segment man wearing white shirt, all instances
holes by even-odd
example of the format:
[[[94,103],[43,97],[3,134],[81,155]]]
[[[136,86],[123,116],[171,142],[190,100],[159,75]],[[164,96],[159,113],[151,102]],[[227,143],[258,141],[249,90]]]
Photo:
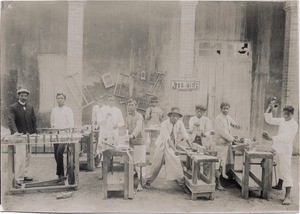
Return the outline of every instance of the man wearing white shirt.
[[[53,108],[52,110],[51,117],[51,127],[60,130],[74,128],[74,123],[73,112],[70,108],[65,105],[66,97],[67,96],[63,93],[59,93],[56,95],[56,99],[58,106]],[[63,156],[66,144],[54,144],[54,155],[57,165],[57,171],[56,173],[60,182],[65,180],[64,173],[64,161],[63,163],[64,158]]]
[[[196,105],[195,107],[196,115],[190,118],[189,123],[189,130],[192,135],[192,139],[191,140],[200,145],[206,146],[207,143],[203,143],[204,139],[203,138],[205,137],[207,142],[211,134],[212,126],[210,119],[204,116],[206,109],[204,106],[200,105]]]
[[[214,128],[216,132],[215,145],[215,147],[219,161],[219,170],[216,170],[216,188],[219,190],[224,190],[220,183],[220,177],[222,173],[223,177],[227,178],[227,177],[225,173],[226,169],[226,164],[228,148],[231,143],[235,141],[236,141],[235,137],[232,135],[231,130],[232,127],[238,129],[242,127],[236,123],[229,115],[230,104],[225,102],[224,102],[220,104],[221,113],[215,118],[214,123]]]
[[[108,94],[106,103],[107,105],[104,111],[107,123],[106,125],[107,131],[107,137],[110,138],[112,137],[115,142],[119,141],[118,140],[119,134],[118,128],[123,126],[125,125],[124,120],[122,113],[119,108],[118,108],[114,106],[115,102],[115,99],[113,95],[109,95]]]
[[[285,197],[282,203],[283,205],[287,205],[291,204],[291,199],[290,194],[293,183],[291,170],[292,148],[294,138],[298,130],[298,125],[294,118],[293,119],[294,109],[292,106],[288,106],[284,107],[283,112],[283,118],[273,118],[272,113],[272,109],[274,108],[274,104],[272,102],[268,107],[267,111],[264,115],[266,122],[270,124],[279,126],[278,135],[272,137],[266,132],[262,133],[263,138],[267,140],[272,140],[273,142],[272,148],[275,150],[277,158],[279,176],[279,180],[277,185],[272,189],[277,189],[281,190],[284,185],[286,189]]]
[[[176,141],[178,138],[178,134],[181,133],[184,139],[189,145],[192,149],[192,144],[182,121],[178,119],[182,116],[178,107],[172,107],[170,112],[168,114],[169,119],[168,119],[161,123],[160,133],[155,143],[156,144],[156,148],[154,152],[153,161],[149,172],[147,175],[146,188],[150,188],[150,185],[155,179],[159,173],[162,166],[165,162],[166,174],[166,180],[176,180],[180,186],[184,188],[183,170],[179,156],[179,152],[176,148]]]

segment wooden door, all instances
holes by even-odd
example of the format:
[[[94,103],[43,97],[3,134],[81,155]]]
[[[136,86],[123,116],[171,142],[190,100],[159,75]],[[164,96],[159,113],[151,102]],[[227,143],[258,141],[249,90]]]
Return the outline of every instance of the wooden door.
[[[197,103],[207,106],[207,116],[213,120],[220,112],[220,104],[225,101],[231,104],[230,114],[243,128],[239,132],[234,131],[238,136],[249,137],[250,123],[251,88],[251,55],[249,51],[249,43],[247,43],[247,48],[241,49],[245,43],[239,42],[208,41],[210,42],[196,41],[195,58],[195,63],[196,75],[200,80],[200,85],[199,96],[197,96]],[[246,50],[245,54],[244,52],[240,50]]]

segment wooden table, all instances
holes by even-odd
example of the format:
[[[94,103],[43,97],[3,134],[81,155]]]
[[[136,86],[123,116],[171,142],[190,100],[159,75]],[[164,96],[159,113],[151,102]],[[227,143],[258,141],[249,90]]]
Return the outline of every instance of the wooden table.
[[[81,134],[77,133],[64,133],[62,134],[44,134],[22,135],[18,136],[10,135],[6,136],[1,140],[2,144],[8,146],[8,170],[9,192],[12,194],[16,193],[20,193],[41,192],[49,190],[54,190],[61,191],[69,189],[78,189],[79,181],[79,142],[82,136]],[[69,170],[68,173],[68,178],[62,185],[57,183],[56,180],[37,182],[23,183],[21,187],[19,188],[16,187],[15,174],[15,160],[14,162],[15,154],[15,147],[19,145],[26,145],[30,146],[39,145],[52,145],[53,143],[58,144],[67,144],[67,165]]]
[[[204,195],[208,195],[209,199],[214,200],[215,184],[215,163],[219,161],[216,156],[205,155],[202,153],[192,151],[187,148],[180,145],[177,145],[180,149],[184,151],[186,155],[186,162],[183,162],[184,166],[184,173],[185,183],[188,188],[191,192],[191,196],[192,200],[196,200],[198,196]],[[205,170],[206,166],[208,171]]]
[[[132,158],[132,149],[128,148],[120,149],[115,148],[111,149],[108,149],[103,152],[103,187],[104,199],[108,199],[108,191],[124,191],[124,198],[129,199],[133,199],[134,187],[134,167]],[[123,159],[124,163],[119,164],[114,161],[116,157],[120,157]]]
[[[237,183],[241,186],[242,190],[242,198],[249,198],[249,191],[261,191],[261,197],[265,199],[269,199],[269,190],[271,189],[272,183],[273,156],[272,152],[262,152],[253,150],[247,151],[249,150],[244,149],[243,160],[243,166],[242,170],[238,170],[234,169],[235,153],[236,151],[240,151],[240,149],[243,149],[243,145],[237,145],[229,147],[229,154],[232,153],[233,162],[228,166],[230,166],[227,170],[227,174],[237,181]],[[260,165],[262,172],[261,180],[251,171],[251,165]],[[254,159],[260,159],[261,163],[253,162]]]

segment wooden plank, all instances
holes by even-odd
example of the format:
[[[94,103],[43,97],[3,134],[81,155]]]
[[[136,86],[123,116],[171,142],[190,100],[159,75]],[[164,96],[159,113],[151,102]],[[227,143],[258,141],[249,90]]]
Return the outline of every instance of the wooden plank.
[[[215,184],[208,184],[200,180],[199,179],[196,185],[193,184],[192,180],[185,177],[185,183],[186,185],[192,193],[207,193],[214,192],[215,190]]]
[[[262,182],[254,175],[252,171],[249,171],[249,176],[260,186],[262,186]]]
[[[64,186],[59,186],[41,187],[24,188],[22,189],[12,188],[9,190],[10,194],[17,194],[28,193],[45,192],[49,192],[54,191],[52,192],[59,191],[69,190],[71,189],[75,190],[77,189],[77,185],[62,185]]]

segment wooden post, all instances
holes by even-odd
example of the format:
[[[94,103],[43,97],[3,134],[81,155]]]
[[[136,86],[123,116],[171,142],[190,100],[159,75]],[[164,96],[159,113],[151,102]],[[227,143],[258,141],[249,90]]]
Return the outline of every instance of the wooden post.
[[[74,147],[73,151],[74,157],[75,161],[74,159],[75,165],[75,181],[78,188],[79,184],[79,158],[80,144],[78,143],[72,143],[73,148]]]
[[[245,152],[243,158],[244,156],[244,164],[243,168],[244,167],[242,179],[242,197],[245,198],[249,198],[249,179],[250,163],[250,159],[249,155]]]
[[[94,138],[95,134],[94,130],[94,126],[92,124],[91,128],[91,132],[89,138],[89,142],[87,144],[87,170],[92,171],[95,169],[94,156]]]
[[[200,162],[198,161],[193,161],[192,166],[192,183],[195,185],[197,185],[199,171],[200,169]]]
[[[14,185],[15,179],[14,172],[15,174],[15,170],[14,153],[14,145],[8,145],[8,177],[9,185],[12,186]]]
[[[130,160],[130,157],[128,157],[128,163],[129,161],[128,167],[130,168],[128,170],[129,174],[128,172],[129,184],[128,182],[129,193],[128,198],[131,199],[133,198],[134,188],[134,179],[133,181],[134,173],[134,163],[129,162],[132,161],[134,161],[132,160],[134,159]],[[132,158],[133,156],[133,151],[130,151],[129,153],[131,156]]]
[[[107,187],[108,183],[107,179],[108,175],[108,168],[109,160],[108,153],[109,151],[107,150],[103,152],[103,168],[102,166],[103,174],[103,187],[102,187],[104,195],[104,199],[107,199]]]

